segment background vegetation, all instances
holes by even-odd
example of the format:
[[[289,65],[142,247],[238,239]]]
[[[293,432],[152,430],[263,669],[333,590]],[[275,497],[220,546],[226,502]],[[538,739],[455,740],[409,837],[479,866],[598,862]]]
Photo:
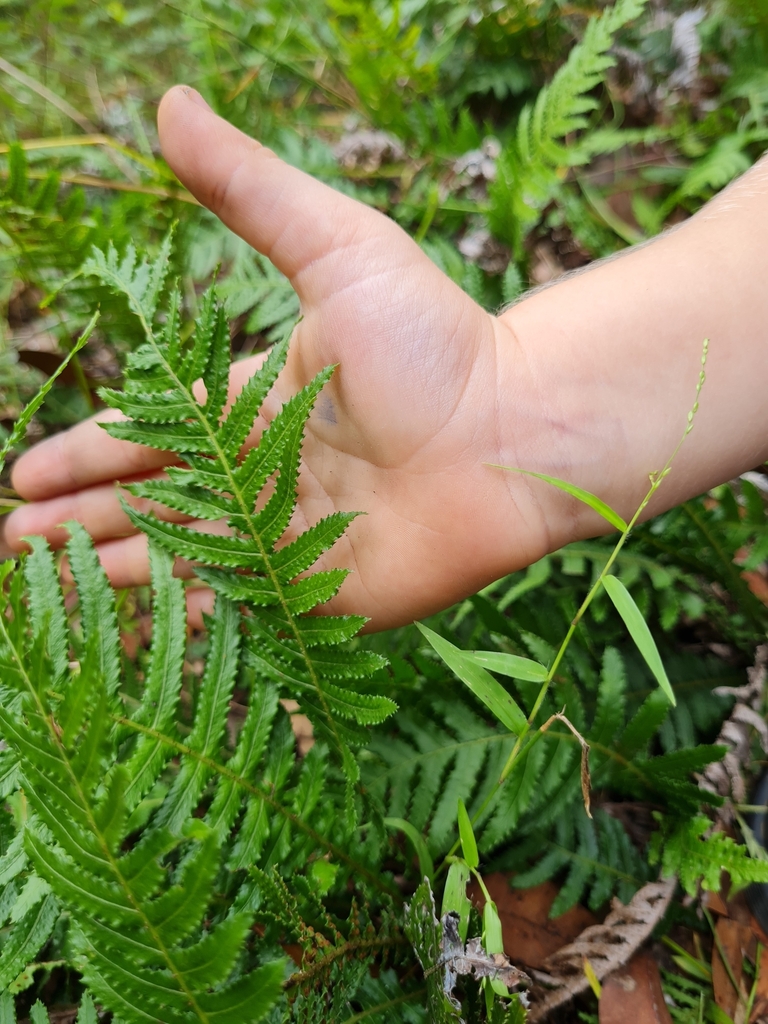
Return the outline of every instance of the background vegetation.
[[[623,16],[597,23],[601,5],[451,0],[252,0],[107,3],[3,0],[0,4],[2,139],[0,150],[0,419],[7,433],[37,385],[61,363],[99,304],[103,314],[90,340],[57,382],[28,432],[30,441],[75,423],[99,406],[98,386],[121,383],[124,358],[144,340],[123,299],[91,277],[64,287],[94,246],[157,250],[172,224],[178,224],[170,271],[180,279],[183,319],[191,324],[217,266],[236,358],[281,337],[298,312],[297,298],[282,277],[191,200],[160,159],[153,114],[161,93],[178,80],[198,87],[217,111],[292,163],[389,214],[475,299],[491,310],[530,287],[650,236],[690,214],[761,155],[768,137],[768,7],[760,0],[619,4]],[[581,901],[598,911],[614,892],[625,900],[659,869],[648,862],[654,811],[680,826],[699,810],[689,774],[703,764],[681,753],[714,740],[733,701],[714,689],[740,685],[768,626],[768,541],[762,468],[639,527],[619,557],[616,570],[650,624],[678,700],[674,710],[651,696],[655,685],[606,595],[598,595],[561,664],[556,695],[577,726],[608,751],[593,762],[595,819],[583,814],[576,745],[563,731],[542,742],[535,785],[488,809],[476,825],[483,871],[514,871],[518,888],[555,878],[560,888],[553,914]],[[371,825],[358,856],[389,893],[272,825],[253,862],[261,869],[261,902],[272,959],[289,945],[299,961],[286,1001],[270,1013],[308,1020],[424,1020],[423,983],[400,930],[398,902],[414,893],[422,868],[402,830],[382,827],[383,818],[410,823],[436,862],[456,844],[456,800],[480,809],[508,753],[505,736],[414,628],[355,642],[390,661],[373,688],[400,707],[356,752],[361,774],[359,820]],[[435,618],[429,626],[464,649],[491,649],[547,661],[612,549],[608,541],[572,545]],[[5,937],[0,969],[20,1015],[43,1021],[39,998],[56,1020],[71,1020],[83,986],[68,943],[68,915],[54,913],[49,892],[27,865],[3,877]],[[344,781],[332,766],[319,809],[305,789],[314,762],[294,747],[281,709],[264,776],[307,826],[329,837],[328,807],[345,806]],[[147,666],[149,596],[142,590],[118,594],[124,688],[135,701]],[[194,634],[186,654],[180,735],[193,723],[209,640]],[[5,865],[26,809],[11,784],[0,828]],[[19,954],[17,924],[45,910],[49,928]],[[709,929],[676,901],[662,928]],[[578,40],[583,58],[555,77]],[[648,767],[640,776],[618,770],[619,759]],[[716,1018],[690,1015],[678,992],[678,1021]],[[96,1010],[85,1001],[80,1020],[95,1020]],[[485,1012],[469,992],[469,1014]],[[369,952],[359,937],[379,935]],[[233,752],[222,740],[222,762]]]

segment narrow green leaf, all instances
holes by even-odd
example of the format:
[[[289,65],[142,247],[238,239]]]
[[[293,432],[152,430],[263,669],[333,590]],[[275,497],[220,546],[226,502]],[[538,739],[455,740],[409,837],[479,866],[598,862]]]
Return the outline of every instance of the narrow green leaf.
[[[188,739],[188,746],[204,758],[209,758],[217,754],[226,725],[226,718],[238,668],[241,642],[239,609],[225,598],[217,597],[211,624],[210,647],[197,705],[193,730]],[[156,817],[156,823],[177,832],[195,807],[211,771],[200,757],[185,757],[162,807]]]
[[[89,993],[85,992],[82,997],[76,1021],[76,1024],[98,1024],[98,1017],[94,1003]]]
[[[221,441],[222,447],[234,462],[241,448],[252,429],[259,411],[268,393],[285,363],[288,345],[286,340],[273,346],[264,364],[245,384],[235,400],[221,429]]]
[[[466,892],[470,874],[468,864],[458,860],[451,863],[447,874],[442,903],[441,916],[452,911],[459,915],[459,932],[462,942],[466,941],[472,904]]]
[[[32,549],[24,564],[24,573],[28,590],[31,622],[37,634],[47,629],[46,640],[55,680],[62,679],[68,670],[69,632],[63,598],[57,570],[49,547],[42,537],[25,538]]]
[[[35,957],[49,937],[59,914],[59,907],[55,897],[49,893],[43,901],[30,909],[21,921],[15,925],[6,939],[0,958],[0,988],[4,989]]]
[[[87,643],[93,644],[100,675],[108,695],[114,694],[119,686],[120,676],[120,646],[114,592],[101,565],[92,540],[81,524],[74,520],[64,524],[70,534],[67,550],[72,574],[76,582],[80,603],[84,635]]]
[[[191,453],[201,453],[207,455],[215,455],[216,451],[212,440],[202,427],[187,423],[149,423],[130,421],[107,422],[99,424],[112,437],[163,451],[172,451],[180,454]]]
[[[458,804],[458,827],[464,859],[470,869],[477,869],[479,862],[479,856],[475,837],[473,827],[463,800],[459,797]]]
[[[50,1019],[47,1011],[44,1005],[38,999],[30,1009],[30,1016],[31,1024],[50,1024]]]
[[[173,577],[173,557],[166,551],[150,541],[149,554],[154,597],[153,608],[153,628],[150,660],[142,702],[132,717],[134,721],[161,734],[170,732],[183,681],[183,665],[186,648],[186,607],[183,581]],[[157,735],[144,734],[138,737],[135,749],[126,763],[129,780],[125,795],[127,805],[131,810],[137,806],[142,796],[150,790],[163,766],[172,754],[171,748]]]
[[[230,915],[206,933],[194,944],[175,951],[174,958],[179,975],[183,976],[187,985],[196,990],[202,990],[218,982],[221,977],[229,975],[240,953],[251,924],[251,914],[236,913]]]
[[[617,512],[595,495],[571,483],[543,474],[514,467],[503,466],[496,464],[486,464],[490,467],[520,474],[542,480],[562,490],[591,508],[619,531],[624,532],[628,529],[628,525],[625,521]]]
[[[242,1021],[254,1024],[263,1018],[282,995],[282,986],[285,970],[285,961],[281,959],[270,962],[246,975],[230,986],[208,994],[200,994],[198,1001],[208,1020],[213,1024],[231,1024]]]
[[[190,417],[190,404],[186,396],[176,388],[160,396],[153,393],[146,394],[103,388],[98,393],[107,406],[118,409],[126,416],[150,424],[173,424],[182,423]]]
[[[27,428],[32,418],[41,406],[58,377],[62,374],[70,362],[88,341],[100,316],[98,310],[92,317],[78,340],[51,376],[46,380],[37,393],[25,407],[15,422],[13,429],[0,450],[0,471],[2,471],[9,452],[18,444],[24,440]]]
[[[0,1024],[16,1024],[17,1020],[15,1010],[15,1002],[13,996],[7,988],[0,995]]]
[[[532,660],[502,652],[469,651],[462,653],[465,659],[491,671],[523,681],[542,682],[547,678],[547,668]]]
[[[358,513],[352,512],[338,512],[325,518],[299,536],[296,540],[277,551],[272,558],[272,566],[279,574],[281,580],[289,581],[312,566],[322,553],[329,549],[343,534],[349,524],[357,517]]]
[[[470,659],[466,658],[465,654],[444,638],[420,623],[416,623],[417,627],[448,666],[510,731],[518,735],[526,724],[526,718],[519,706],[496,679]]]
[[[431,882],[434,875],[434,864],[425,840],[421,833],[409,822],[401,818],[385,818],[384,823],[387,827],[404,832],[413,845],[419,861],[420,878],[426,878]]]
[[[237,536],[226,536],[194,530],[178,524],[160,520],[152,514],[144,514],[123,503],[124,510],[135,526],[153,540],[175,554],[193,561],[199,561],[207,564],[264,570],[265,562],[263,555],[255,549],[252,542]]]
[[[605,589],[624,622],[643,658],[672,705],[676,705],[676,699],[656,645],[649,628],[630,593],[624,585],[616,576],[608,575],[602,578]]]
[[[264,508],[254,518],[254,527],[262,537],[262,543],[272,546],[288,527],[296,502],[296,490],[301,450],[307,418],[320,392],[333,374],[333,366],[324,369],[284,406],[279,418],[285,414],[284,441],[280,470],[274,491]],[[278,421],[277,416],[272,426]]]
[[[209,490],[191,485],[185,486],[162,480],[149,480],[129,485],[125,489],[135,496],[152,500],[189,516],[214,522],[228,516],[233,512],[233,500],[213,493]]]

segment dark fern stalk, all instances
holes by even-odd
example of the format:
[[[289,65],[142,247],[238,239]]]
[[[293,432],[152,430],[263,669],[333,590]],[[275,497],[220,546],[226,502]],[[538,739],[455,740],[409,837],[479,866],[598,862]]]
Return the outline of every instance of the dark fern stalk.
[[[299,460],[305,422],[333,368],[327,368],[284,406],[260,438],[260,443],[241,459],[241,450],[263,401],[285,363],[287,342],[276,345],[260,370],[247,382],[225,417],[230,359],[228,323],[212,289],[205,295],[191,345],[183,346],[179,334],[179,296],[172,294],[165,326],[153,325],[167,266],[171,240],[167,240],[154,263],[138,262],[132,250],[121,261],[113,248],[106,253],[95,250],[82,269],[126,296],[144,331],[146,342],[129,357],[125,392],[103,391],[103,400],[129,417],[129,421],[106,425],[111,436],[175,453],[184,465],[168,468],[168,479],[130,485],[130,492],[207,522],[226,520],[230,532],[225,536],[197,531],[124,506],[132,522],[158,545],[197,564],[196,574],[222,597],[249,608],[245,642],[249,661],[259,676],[282,687],[311,718],[317,734],[339,758],[348,784],[347,819],[353,821],[353,789],[360,772],[351,748],[365,740],[364,726],[380,722],[395,710],[392,700],[356,691],[354,683],[381,669],[385,660],[371,652],[340,652],[337,646],[355,635],[366,620],[359,616],[314,616],[307,614],[336,595],[348,571],[340,569],[304,575],[344,531],[356,513],[337,513],[325,518],[283,548],[276,548],[288,527],[295,508]],[[274,491],[259,511],[256,503],[263,488],[274,479]],[[200,380],[205,385],[206,401],[197,401],[192,387]]]

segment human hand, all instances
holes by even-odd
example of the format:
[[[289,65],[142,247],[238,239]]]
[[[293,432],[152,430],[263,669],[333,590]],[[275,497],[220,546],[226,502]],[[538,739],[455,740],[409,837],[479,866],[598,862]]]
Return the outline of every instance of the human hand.
[[[303,317],[294,335],[287,364],[263,410],[267,419],[326,364],[339,364],[307,425],[295,528],[299,530],[336,510],[363,510],[344,538],[323,559],[322,566],[343,565],[353,570],[328,611],[367,614],[374,628],[391,627],[440,609],[505,573],[528,564],[572,537],[583,514],[559,493],[487,467],[487,463],[516,464],[568,475],[568,454],[547,393],[546,346],[524,350],[509,325],[485,312],[451,282],[392,220],[299,172],[213,114],[196,92],[177,86],[164,97],[158,114],[163,153],[182,182],[219,217],[288,276],[300,297]],[[6,517],[5,542],[20,551],[25,535],[42,534],[58,547],[67,539],[59,524],[76,518],[91,532],[111,581],[117,588],[149,582],[146,537],[134,534],[118,499],[118,484],[159,471],[167,460],[161,453],[110,438],[96,423],[102,414],[31,449],[14,466],[13,485],[29,503]],[[255,367],[251,359],[234,365],[231,385],[236,392]],[[211,603],[210,593],[190,591],[192,619]]]

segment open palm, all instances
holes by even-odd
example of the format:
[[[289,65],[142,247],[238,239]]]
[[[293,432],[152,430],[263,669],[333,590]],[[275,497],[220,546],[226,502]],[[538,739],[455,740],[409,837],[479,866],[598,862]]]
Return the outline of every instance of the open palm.
[[[551,430],[540,428],[538,377],[510,329],[480,308],[452,283],[391,220],[291,167],[214,115],[195,92],[178,86],[165,96],[158,113],[163,152],[180,179],[206,206],[289,277],[300,298],[303,316],[292,342],[288,363],[263,411],[267,418],[325,365],[339,364],[310,419],[303,455],[297,530],[338,509],[365,511],[323,562],[353,569],[331,609],[369,615],[377,628],[395,625],[447,605],[503,573],[529,563],[561,540],[546,525],[551,521],[524,479],[487,468],[487,463],[535,464],[537,453],[552,442]],[[32,503],[15,511],[6,522],[6,543],[18,549],[24,536],[40,532],[59,544],[66,538],[59,525],[75,517],[97,540],[102,560],[115,586],[148,582],[146,539],[133,533],[118,501],[116,483],[161,470],[164,455],[108,437],[92,420],[43,443],[17,462],[13,484]],[[254,369],[253,359],[234,366],[231,385],[235,392]],[[206,606],[211,596],[196,592],[191,610]]]

